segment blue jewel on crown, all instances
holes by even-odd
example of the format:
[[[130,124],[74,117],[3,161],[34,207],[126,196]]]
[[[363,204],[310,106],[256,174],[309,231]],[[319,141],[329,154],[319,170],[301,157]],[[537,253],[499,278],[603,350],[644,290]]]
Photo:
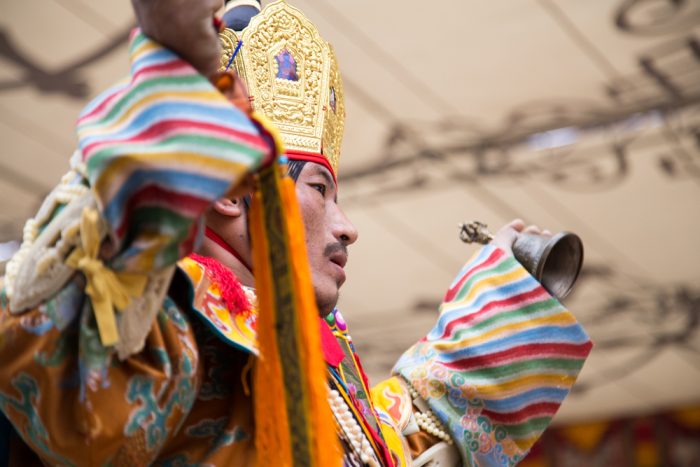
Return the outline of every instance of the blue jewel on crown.
[[[336,99],[336,95],[334,87],[331,87],[330,90],[329,102],[330,106],[334,113],[336,113],[336,107],[337,103]]]
[[[299,77],[297,73],[297,64],[294,58],[288,49],[285,48],[281,51],[275,57],[278,65],[277,78],[292,81],[298,81]]]

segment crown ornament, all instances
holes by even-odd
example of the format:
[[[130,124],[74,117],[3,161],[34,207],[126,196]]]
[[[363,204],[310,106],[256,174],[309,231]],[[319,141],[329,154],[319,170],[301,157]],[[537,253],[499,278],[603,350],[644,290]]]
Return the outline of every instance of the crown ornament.
[[[324,163],[336,177],[344,129],[345,113],[343,85],[332,46],[321,37],[317,29],[301,11],[281,0],[269,4],[250,20],[249,24],[240,33],[228,28],[220,33],[223,51],[221,59],[221,70],[232,67],[246,83],[253,109],[263,114],[277,126],[290,158],[308,160]]]

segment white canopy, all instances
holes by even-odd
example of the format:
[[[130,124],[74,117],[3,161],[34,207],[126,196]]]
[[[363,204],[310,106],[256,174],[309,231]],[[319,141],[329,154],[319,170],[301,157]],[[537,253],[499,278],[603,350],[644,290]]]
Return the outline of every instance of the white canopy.
[[[326,39],[334,44],[344,78],[348,115],[341,167],[341,203],[360,231],[360,240],[353,248],[340,304],[372,380],[387,374],[400,353],[431,327],[441,297],[455,272],[474,250],[458,241],[457,223],[477,218],[495,229],[515,216],[553,231],[570,230],[582,236],[586,250],[584,275],[567,303],[584,324],[597,344],[574,392],[556,418],[560,422],[644,412],[700,401],[700,246],[700,1],[622,0],[599,2],[567,0],[414,2],[354,0],[292,2],[314,20]],[[126,38],[133,21],[129,1],[29,0],[21,2],[4,1],[0,32],[0,243],[20,239],[22,224],[64,172],[75,143],[73,122],[88,99],[128,72]],[[0,246],[0,258],[11,246]]]

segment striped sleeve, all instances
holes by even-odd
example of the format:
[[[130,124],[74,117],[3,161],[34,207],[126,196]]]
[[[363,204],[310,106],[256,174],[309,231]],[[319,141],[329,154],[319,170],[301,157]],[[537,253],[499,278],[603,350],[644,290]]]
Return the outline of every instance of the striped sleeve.
[[[497,248],[488,245],[476,254],[464,267],[447,291],[436,326],[400,358],[393,370],[413,386],[449,431],[459,448],[465,465],[513,465],[523,458],[547,426],[573,385],[592,346],[588,336],[573,316],[509,255]]]
[[[269,149],[247,116],[232,105],[198,72],[175,54],[152,41],[137,30],[130,41],[131,76],[128,81],[105,92],[85,108],[78,121],[78,138],[90,185],[95,193],[118,253],[110,265],[115,269],[136,272],[146,272],[172,264],[191,251],[199,231],[201,217],[210,204],[233,188],[246,174],[260,165]]]

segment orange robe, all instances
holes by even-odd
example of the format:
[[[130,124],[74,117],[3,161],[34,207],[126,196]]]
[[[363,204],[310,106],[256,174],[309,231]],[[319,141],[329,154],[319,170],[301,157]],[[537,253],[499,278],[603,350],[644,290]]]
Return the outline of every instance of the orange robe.
[[[226,308],[217,284],[208,279],[206,268],[189,258],[200,234],[204,211],[259,165],[269,150],[253,124],[183,60],[137,33],[131,41],[132,78],[88,104],[78,123],[79,160],[63,187],[89,187],[108,232],[103,258],[106,266],[116,272],[148,273],[178,266],[169,288],[144,324],[143,348],[121,360],[113,347],[102,346],[90,298],[85,293],[85,277],[77,271],[38,303],[24,310],[10,310],[7,284],[0,293],[0,410],[24,444],[47,465],[254,465],[254,423],[251,398],[265,387],[250,387],[256,352],[255,314]],[[325,340],[330,385],[340,391],[378,459],[392,458],[386,464],[410,465],[410,458],[438,441],[425,435],[416,443],[413,398],[424,400],[453,442],[464,465],[511,465],[522,458],[542,432],[571,387],[591,346],[576,320],[506,253],[486,247],[461,271],[447,292],[436,327],[402,356],[394,370],[394,377],[370,390],[340,314],[334,311],[321,326],[337,340]],[[29,231],[31,241],[43,241],[41,235],[67,208],[63,193]],[[348,465],[358,462],[346,432],[339,430]],[[13,442],[12,457],[23,449]],[[418,396],[409,397],[409,386]],[[254,291],[246,291],[253,303]]]

